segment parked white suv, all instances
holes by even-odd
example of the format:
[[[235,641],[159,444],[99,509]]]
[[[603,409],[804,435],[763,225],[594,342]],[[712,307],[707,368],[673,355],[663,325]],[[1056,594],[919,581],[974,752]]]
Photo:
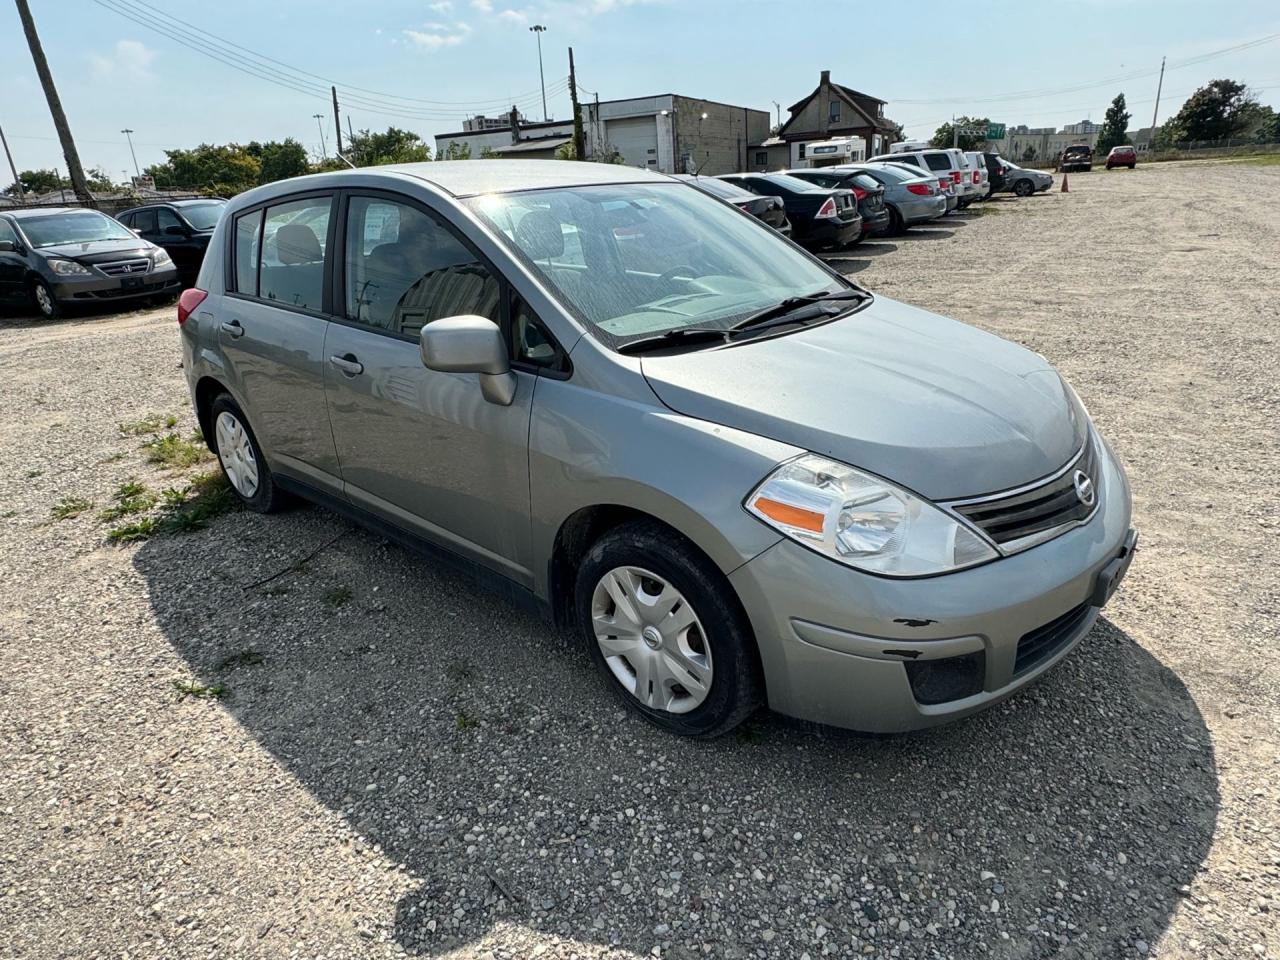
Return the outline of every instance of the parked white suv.
[[[978,187],[977,194],[977,199],[985,199],[990,196],[992,191],[986,162],[982,153],[977,151],[966,151],[964,155],[969,164],[969,179],[972,184]]]
[[[957,149],[932,149],[900,151],[871,158],[868,162],[891,162],[912,164],[943,179],[950,178],[958,207],[965,207],[977,197],[978,192],[975,186],[967,182],[970,178],[970,168],[963,152]]]

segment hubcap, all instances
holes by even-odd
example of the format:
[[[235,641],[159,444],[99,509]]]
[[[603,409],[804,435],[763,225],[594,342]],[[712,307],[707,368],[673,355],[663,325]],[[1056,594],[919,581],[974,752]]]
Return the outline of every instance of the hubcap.
[[[42,313],[46,315],[52,315],[54,305],[52,298],[48,289],[42,285],[35,286],[35,294],[38,306]]]
[[[250,499],[256,494],[259,482],[259,471],[247,430],[231,412],[223,411],[218,416],[215,427],[215,433],[219,458],[230,483],[243,498]]]
[[[711,688],[713,671],[710,648],[698,617],[683,595],[666,580],[643,568],[628,566],[615,568],[604,575],[593,592],[592,613],[594,633],[607,665],[620,684],[639,701],[650,708],[676,714],[687,713],[703,703]]]

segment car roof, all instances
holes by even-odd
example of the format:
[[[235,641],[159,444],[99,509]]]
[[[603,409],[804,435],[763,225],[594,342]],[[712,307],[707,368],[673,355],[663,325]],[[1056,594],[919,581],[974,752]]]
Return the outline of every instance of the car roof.
[[[470,160],[436,161],[368,167],[309,175],[262,186],[236,198],[238,208],[244,205],[244,201],[259,202],[281,194],[312,189],[336,188],[357,178],[367,187],[369,175],[387,175],[391,178],[408,177],[426,182],[458,198],[494,193],[605,184],[642,183],[670,183],[672,178],[634,167],[600,163],[538,159],[475,159]]]
[[[3,213],[16,219],[23,219],[38,216],[46,216],[50,214],[58,214],[80,212],[87,208],[81,207],[29,207],[16,209],[5,209]]]

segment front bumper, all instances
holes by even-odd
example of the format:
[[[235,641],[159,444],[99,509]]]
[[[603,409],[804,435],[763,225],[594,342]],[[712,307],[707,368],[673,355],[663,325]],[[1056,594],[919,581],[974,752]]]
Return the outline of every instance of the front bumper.
[[[770,708],[809,721],[871,732],[900,732],[934,725],[984,710],[1038,678],[1068,654],[1092,626],[1101,607],[1126,571],[1135,547],[1129,488],[1109,447],[1100,472],[1100,506],[1088,523],[1032,549],[971,569],[933,578],[891,579],[860,573],[785,539],[733,572],[729,577],[752,622],[763,664]],[[956,698],[939,700],[922,695],[919,678],[922,665],[945,667],[949,663],[974,668],[973,689]]]
[[[181,292],[181,284],[176,267],[170,265],[133,276],[110,277],[98,276],[60,278],[50,284],[55,300],[66,303],[104,302]]]

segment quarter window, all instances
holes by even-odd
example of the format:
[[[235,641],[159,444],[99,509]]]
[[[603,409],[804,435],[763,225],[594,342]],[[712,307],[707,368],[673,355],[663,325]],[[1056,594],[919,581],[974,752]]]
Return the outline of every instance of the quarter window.
[[[156,231],[156,215],[154,209],[138,211],[134,216],[134,220],[133,227],[143,234],[154,234]]]
[[[483,316],[501,324],[500,286],[485,265],[445,225],[416,207],[394,201],[354,196],[348,206],[345,256],[346,319],[397,334],[416,335],[423,325],[438,319],[465,314]]]
[[[238,292],[251,296],[257,296],[257,251],[260,239],[263,212],[259,210],[236,217],[234,238],[236,279],[235,287]]]
[[[260,248],[262,252],[259,274],[259,297],[283,304],[313,310],[322,309],[324,277],[324,253],[331,207],[331,197],[320,197],[294,201],[266,208]]]

